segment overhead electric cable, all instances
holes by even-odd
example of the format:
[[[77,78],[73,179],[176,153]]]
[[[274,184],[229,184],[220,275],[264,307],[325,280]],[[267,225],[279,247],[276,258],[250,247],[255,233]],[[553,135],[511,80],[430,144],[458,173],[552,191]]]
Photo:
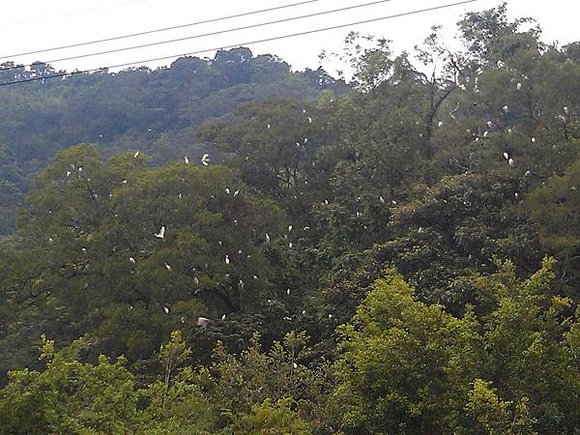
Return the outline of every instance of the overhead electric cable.
[[[200,38],[256,28],[293,21],[322,16],[375,5],[389,2],[394,0],[376,0],[371,2],[329,10],[311,13],[294,17],[290,17],[259,23],[242,26],[200,34],[161,41],[154,42],[107,50],[49,60],[43,63],[49,64],[53,63],[78,59],[139,49],[185,41]],[[14,69],[19,68],[15,66],[4,70]]]
[[[206,24],[253,15],[290,8],[307,4],[319,2],[324,0],[305,0],[299,2],[257,10],[244,12],[227,16],[213,18],[190,23],[183,24],[146,31],[117,36],[77,43],[49,48],[35,50],[2,56],[0,56],[0,60],[28,55],[80,47],[90,45],[147,35]]]
[[[359,25],[407,16],[449,8],[475,2],[480,0],[465,0],[463,1],[427,8],[411,11],[349,23],[316,29],[278,36],[265,38],[228,45],[211,48],[185,53],[176,54],[132,62],[124,63],[79,71],[65,72],[42,76],[33,77],[4,83],[0,83],[0,86],[6,86],[48,79],[83,74],[116,68],[120,68],[135,65],[169,59],[181,56],[190,56],[194,55],[222,49],[229,49],[237,47],[273,41],[311,34],[353,26]]]

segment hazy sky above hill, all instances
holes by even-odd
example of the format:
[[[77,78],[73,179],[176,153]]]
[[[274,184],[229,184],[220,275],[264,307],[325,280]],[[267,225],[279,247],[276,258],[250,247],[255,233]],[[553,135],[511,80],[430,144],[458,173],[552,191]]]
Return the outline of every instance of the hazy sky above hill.
[[[395,51],[411,50],[414,45],[421,42],[435,23],[443,25],[450,42],[455,34],[455,24],[465,12],[487,9],[501,4],[496,0],[482,0],[458,6],[302,36],[255,44],[247,43],[257,40],[409,12],[456,2],[461,0],[393,0],[361,8],[277,24],[137,49],[61,61],[55,60],[86,54],[182,38],[292,17],[368,3],[373,0],[320,0],[301,5],[249,16],[109,42],[63,50],[14,56],[21,53],[191,23],[203,20],[296,3],[301,0],[215,0],[209,1],[173,0],[58,0],[48,2],[32,0],[26,2],[15,1],[4,4],[0,29],[0,63],[9,60],[26,64],[39,60],[51,63],[56,69],[81,70],[136,62],[152,66],[167,65],[179,55],[193,52],[198,57],[213,56],[216,48],[247,44],[255,54],[267,53],[276,54],[291,64],[294,69],[317,68],[320,63],[318,57],[321,51],[340,51],[345,37],[350,30],[392,39]],[[529,16],[537,20],[544,30],[543,39],[548,42],[558,41],[564,43],[580,40],[580,27],[577,22],[580,10],[580,2],[576,0],[533,1],[529,0],[507,0],[510,18]],[[161,57],[169,57],[164,60],[149,62],[145,61]]]

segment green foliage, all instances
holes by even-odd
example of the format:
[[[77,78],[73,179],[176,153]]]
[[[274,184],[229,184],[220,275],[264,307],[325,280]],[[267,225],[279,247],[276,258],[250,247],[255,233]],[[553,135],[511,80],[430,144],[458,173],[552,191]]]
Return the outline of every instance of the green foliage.
[[[495,8],[466,15],[458,25],[460,46],[448,48],[437,25],[412,53],[393,54],[388,40],[350,33],[342,60],[355,74],[349,86],[320,69],[296,72],[274,55],[255,56],[245,47],[219,51],[213,59],[181,58],[165,69],[134,68],[116,73],[77,74],[62,80],[0,89],[0,386],[0,432],[15,433],[498,433],[575,433],[580,426],[579,249],[580,44],[546,44],[529,19],[509,20],[505,3]],[[0,66],[0,80],[51,74],[52,67],[39,61],[29,69],[8,62]]]
[[[87,339],[79,339],[68,348],[55,352],[54,343],[45,339],[41,357],[47,361],[46,369],[41,372],[22,370],[11,372],[9,385],[0,391],[0,428],[3,433],[28,433],[53,432],[98,433],[127,432],[137,416],[137,405],[140,398],[133,376],[124,366],[126,361],[122,358],[111,364],[105,356],[100,356],[96,365],[78,362],[77,358],[80,351],[88,345]]]
[[[426,432],[462,432],[475,428],[482,433],[523,433],[572,430],[578,423],[577,407],[568,399],[575,396],[580,378],[573,343],[577,323],[568,312],[571,306],[570,300],[550,295],[550,286],[554,278],[552,260],[546,260],[542,268],[526,280],[517,280],[512,266],[506,265],[494,275],[480,279],[479,287],[485,287],[495,302],[493,311],[478,319],[470,310],[460,319],[447,314],[437,305],[428,306],[416,300],[412,290],[399,274],[392,272],[383,280],[379,280],[358,309],[351,323],[341,327],[342,341],[340,348],[342,355],[338,366],[341,382],[335,394],[338,400],[348,405],[342,421],[347,430],[371,432],[382,430],[407,433]]]

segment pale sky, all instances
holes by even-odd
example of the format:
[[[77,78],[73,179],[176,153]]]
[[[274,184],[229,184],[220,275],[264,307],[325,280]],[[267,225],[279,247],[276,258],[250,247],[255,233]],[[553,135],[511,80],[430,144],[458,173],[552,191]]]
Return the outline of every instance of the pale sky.
[[[190,23],[198,21],[295,3],[301,0],[247,0],[243,1],[223,0],[200,1],[186,0],[56,0],[51,1],[29,0],[3,2],[0,36],[0,63],[9,60],[26,64],[39,60],[47,62],[60,58],[196,35],[371,2],[373,0],[320,0],[313,3],[266,13],[100,44],[38,54],[5,58],[9,55]],[[208,49],[233,45],[248,45],[255,54],[269,53],[280,56],[297,71],[307,67],[315,69],[321,64],[318,57],[321,51],[341,51],[345,35],[351,30],[392,39],[395,51],[410,50],[428,34],[431,25],[442,24],[450,41],[455,33],[455,24],[465,12],[487,9],[501,4],[498,0],[482,0],[455,7],[303,36],[256,44],[244,44],[250,41],[397,14],[456,2],[460,0],[392,0],[383,3],[357,9],[279,24],[117,53],[50,63],[57,69],[81,70],[134,62],[151,66],[167,65],[181,54],[206,51],[195,55],[199,57],[213,56],[215,52]],[[580,40],[580,27],[578,23],[580,0],[507,0],[510,18],[529,16],[537,20],[544,30],[543,41],[565,43]],[[146,63],[142,61],[163,56],[176,56],[168,60]]]

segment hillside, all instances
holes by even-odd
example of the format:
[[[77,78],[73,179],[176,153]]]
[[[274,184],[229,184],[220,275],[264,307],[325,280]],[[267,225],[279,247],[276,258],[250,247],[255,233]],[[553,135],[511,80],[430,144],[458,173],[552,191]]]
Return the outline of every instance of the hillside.
[[[62,81],[8,89],[0,121],[8,126],[9,110],[20,97],[24,108],[38,100],[62,111],[53,128],[51,111],[37,110],[41,136],[3,127],[7,158],[15,190],[38,168],[20,213],[17,232],[0,244],[0,433],[298,433],[303,434],[440,433],[577,433],[580,426],[580,325],[580,41],[558,46],[541,41],[541,31],[525,19],[509,21],[505,5],[468,15],[457,25],[463,48],[451,51],[440,39],[437,29],[414,53],[392,54],[388,41],[350,34],[345,52],[354,72],[349,88],[320,72],[290,73],[285,63],[272,57],[251,57],[245,49],[219,53],[215,60],[181,59],[166,70],[80,76]],[[74,111],[63,99],[77,102]]]
[[[276,57],[267,55],[254,56],[247,47],[217,52],[213,59],[190,57],[179,58],[168,67],[151,70],[145,67],[129,69],[114,73],[105,71],[66,75],[62,77],[0,87],[0,199],[0,235],[13,233],[15,226],[15,206],[23,204],[22,194],[26,192],[34,175],[47,164],[57,151],[82,143],[94,143],[104,155],[109,156],[128,150],[140,150],[148,155],[154,165],[183,159],[186,154],[197,160],[207,151],[213,151],[212,147],[196,141],[195,130],[206,121],[231,115],[241,104],[251,101],[276,98],[285,98],[310,101],[317,99],[321,91],[326,90],[342,95],[349,90],[346,85],[335,80],[323,71],[291,72],[289,65]],[[12,62],[0,64],[0,84],[18,80],[46,77],[63,71],[56,71],[49,65],[39,62],[27,69]]]

